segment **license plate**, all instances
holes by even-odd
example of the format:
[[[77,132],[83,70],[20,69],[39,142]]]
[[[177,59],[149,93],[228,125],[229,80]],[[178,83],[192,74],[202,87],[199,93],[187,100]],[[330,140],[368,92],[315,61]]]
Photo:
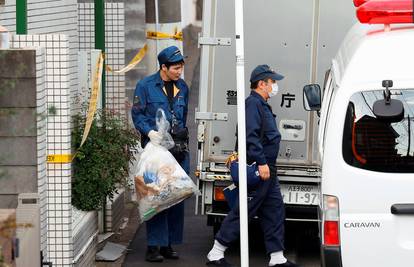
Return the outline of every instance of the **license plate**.
[[[319,187],[315,185],[308,185],[286,184],[280,184],[282,194],[284,203],[287,204],[311,205],[319,205],[320,199],[319,191]]]

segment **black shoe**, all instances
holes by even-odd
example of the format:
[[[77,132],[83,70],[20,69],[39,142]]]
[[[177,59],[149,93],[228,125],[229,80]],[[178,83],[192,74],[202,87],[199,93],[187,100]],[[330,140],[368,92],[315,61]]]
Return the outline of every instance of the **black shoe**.
[[[169,259],[179,259],[179,256],[177,252],[173,250],[174,249],[170,246],[166,247],[161,247],[160,249],[160,253],[164,258]]]
[[[149,262],[162,262],[164,259],[165,258],[161,255],[159,250],[158,247],[154,246],[148,246],[146,254],[145,260]]]
[[[215,261],[210,261],[205,264],[211,266],[228,267],[235,267],[235,266],[230,264],[223,258]]]
[[[283,264],[278,264],[270,266],[272,267],[301,267],[301,266],[296,264],[289,261],[287,261],[287,262]]]

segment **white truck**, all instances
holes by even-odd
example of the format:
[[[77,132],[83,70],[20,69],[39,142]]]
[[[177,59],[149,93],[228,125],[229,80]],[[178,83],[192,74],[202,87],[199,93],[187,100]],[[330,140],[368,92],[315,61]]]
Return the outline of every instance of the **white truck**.
[[[280,89],[279,94],[270,100],[282,137],[277,164],[279,178],[286,208],[287,220],[318,221],[317,207],[319,203],[320,189],[320,165],[316,145],[318,122],[317,112],[307,113],[303,108],[302,88],[309,83],[324,83],[327,71],[336,52],[347,31],[355,22],[355,10],[352,0],[249,0],[244,2],[245,60],[245,76],[250,78],[250,73],[254,67],[260,64],[267,64],[286,77],[279,83]],[[232,0],[204,0],[202,33],[199,38],[201,53],[199,103],[196,113],[196,118],[198,125],[198,140],[197,167],[198,181],[202,194],[197,198],[196,212],[208,215],[208,224],[217,228],[228,211],[222,190],[232,183],[229,171],[224,163],[226,159],[234,150],[236,137],[237,111],[234,4]],[[245,87],[250,88],[247,78]],[[246,95],[250,93],[248,88]]]

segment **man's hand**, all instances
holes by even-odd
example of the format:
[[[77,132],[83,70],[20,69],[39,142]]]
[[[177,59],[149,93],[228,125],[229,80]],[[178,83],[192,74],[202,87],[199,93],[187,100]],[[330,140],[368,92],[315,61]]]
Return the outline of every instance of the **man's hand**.
[[[148,137],[150,138],[151,143],[156,144],[160,144],[163,138],[161,134],[158,131],[152,130],[148,133]]]
[[[266,164],[262,165],[259,165],[258,168],[261,179],[264,181],[268,180],[270,177],[270,170],[268,165]]]

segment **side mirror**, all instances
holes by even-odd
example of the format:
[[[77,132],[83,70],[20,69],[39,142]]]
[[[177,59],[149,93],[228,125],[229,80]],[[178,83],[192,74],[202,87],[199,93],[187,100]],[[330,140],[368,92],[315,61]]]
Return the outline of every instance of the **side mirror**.
[[[373,107],[373,112],[377,119],[384,122],[391,123],[400,122],[404,117],[404,108],[403,103],[399,100],[391,99],[391,93],[389,89],[391,87],[393,87],[393,80],[382,80],[382,85],[385,89],[383,93],[384,95],[384,99],[375,101]]]
[[[319,111],[321,108],[321,89],[319,85],[317,84],[312,84],[304,86],[303,91],[303,101],[304,109],[308,111]]]

